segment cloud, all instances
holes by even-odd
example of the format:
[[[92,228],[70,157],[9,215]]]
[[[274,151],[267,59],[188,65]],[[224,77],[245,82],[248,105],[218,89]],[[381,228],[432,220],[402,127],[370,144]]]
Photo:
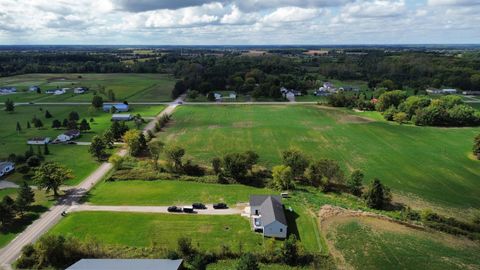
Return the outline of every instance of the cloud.
[[[225,24],[235,24],[239,25],[244,24],[251,24],[258,20],[259,15],[256,13],[245,13],[240,10],[236,5],[233,5],[230,13],[226,14],[221,18],[220,23]]]
[[[395,1],[383,0],[375,0],[373,1],[357,1],[353,3],[347,5],[343,8],[342,13],[343,17],[362,18],[375,18],[390,17],[394,17],[402,15],[406,11],[405,4],[404,0]]]
[[[277,9],[273,12],[265,16],[260,21],[267,24],[272,23],[278,23],[293,22],[304,21],[312,19],[316,17],[320,12],[320,10],[316,9],[309,8],[287,7]]]
[[[480,5],[480,0],[428,0],[428,5],[435,6],[471,6]]]
[[[226,1],[204,0],[144,0],[114,0],[114,4],[121,9],[126,11],[137,12],[149,11],[154,10],[167,9],[174,10],[182,8],[198,6],[214,2],[224,2]]]

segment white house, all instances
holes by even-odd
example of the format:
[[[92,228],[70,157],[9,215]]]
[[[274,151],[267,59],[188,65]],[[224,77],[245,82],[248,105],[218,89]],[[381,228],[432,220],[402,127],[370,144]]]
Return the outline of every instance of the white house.
[[[1,177],[13,171],[15,168],[14,166],[15,164],[11,162],[0,162],[0,177]]]
[[[456,94],[457,92],[457,90],[455,89],[442,89],[442,93],[445,94]]]
[[[215,100],[221,100],[222,99],[222,95],[218,93],[214,93]]]
[[[27,144],[32,145],[41,145],[48,144],[50,142],[50,138],[48,137],[33,137],[35,138],[30,138],[27,140]]]
[[[3,94],[9,94],[14,93],[18,90],[14,87],[0,87],[0,93]]]
[[[58,89],[54,91],[53,95],[61,95],[66,93],[66,88],[62,88],[64,89]]]
[[[281,197],[276,195],[250,195],[250,216],[252,223],[252,228],[256,231],[261,231],[265,237],[286,238],[287,236],[287,231],[288,227],[283,205],[281,201]]]
[[[39,88],[41,87],[35,86],[30,86],[29,89],[30,92],[36,92],[41,89]]]
[[[86,91],[86,89],[82,87],[79,87],[74,89],[74,94],[84,94]]]
[[[64,133],[57,136],[56,140],[62,142],[66,142],[74,139],[80,136],[80,131],[78,130],[69,130]]]
[[[133,119],[131,118],[133,118],[131,114],[113,114],[111,120],[114,121],[129,121]]]

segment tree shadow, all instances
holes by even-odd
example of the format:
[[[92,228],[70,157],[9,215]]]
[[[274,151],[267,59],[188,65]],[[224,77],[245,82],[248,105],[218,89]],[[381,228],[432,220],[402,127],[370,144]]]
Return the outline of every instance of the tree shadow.
[[[294,234],[297,238],[300,242],[301,241],[300,236],[298,229],[296,220],[300,217],[299,216],[293,209],[290,211],[291,207],[290,209],[284,209],[288,227],[288,233],[289,235]]]

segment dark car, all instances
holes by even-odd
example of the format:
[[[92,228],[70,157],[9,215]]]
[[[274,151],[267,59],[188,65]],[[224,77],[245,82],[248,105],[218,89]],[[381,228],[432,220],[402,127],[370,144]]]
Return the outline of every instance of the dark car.
[[[194,209],[207,209],[207,207],[202,203],[193,203],[192,206]]]
[[[217,204],[213,204],[213,208],[216,209],[226,209],[228,208],[227,204],[223,203],[215,203]]]
[[[194,213],[194,208],[191,206],[186,206],[184,207],[183,208],[183,212],[188,213]]]
[[[167,211],[170,212],[182,212],[182,208],[175,206],[171,206],[167,208]]]

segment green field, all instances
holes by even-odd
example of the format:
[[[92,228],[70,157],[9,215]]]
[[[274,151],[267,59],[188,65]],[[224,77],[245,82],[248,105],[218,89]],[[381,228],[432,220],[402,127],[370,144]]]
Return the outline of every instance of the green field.
[[[177,245],[177,239],[183,236],[191,238],[194,246],[204,250],[219,250],[222,244],[228,245],[237,252],[241,244],[244,250],[253,250],[262,245],[262,235],[251,232],[248,220],[238,215],[219,216],[158,214],[98,212],[81,212],[79,213],[71,213],[50,231],[51,234],[70,235],[82,239],[93,238],[105,245],[122,245],[134,247],[149,247],[154,243],[160,247],[175,249]]]
[[[45,106],[30,105],[28,106],[18,106],[13,113],[9,113],[0,111],[0,146],[2,149],[0,153],[0,158],[4,158],[11,153],[22,154],[29,148],[26,143],[28,138],[33,137],[49,137],[53,140],[66,130],[57,130],[51,128],[52,122],[55,118],[61,121],[66,118],[71,111],[75,111],[79,113],[80,119],[88,119],[93,118],[94,122],[90,124],[91,130],[83,134],[76,140],[84,142],[89,142],[94,135],[101,134],[111,126],[111,114],[100,112],[89,113],[89,106],[43,105]],[[46,161],[57,161],[74,171],[75,178],[68,181],[67,184],[73,185],[81,181],[97,167],[98,163],[92,158],[88,152],[88,146],[74,145],[49,145],[50,155],[46,156]],[[135,114],[139,113],[144,117],[153,117],[163,110],[164,106],[155,106],[133,105],[131,113]],[[30,121],[35,116],[43,122],[44,127],[39,129],[33,127],[27,130],[27,121]],[[7,180],[17,181],[22,180],[20,174],[13,174],[6,177]],[[54,116],[49,119],[44,118],[46,109]],[[19,134],[16,130],[16,124],[18,121],[23,129]],[[37,152],[39,146],[34,146],[34,151]],[[128,124],[133,127],[133,123]]]
[[[89,203],[100,205],[159,205],[163,206],[175,204],[179,205],[197,202],[208,203],[225,202],[228,204],[233,204],[241,202],[248,202],[250,194],[273,194],[272,190],[251,187],[240,185],[227,185],[177,181],[166,181],[132,181],[104,182],[95,187],[89,194],[88,199]]]
[[[62,102],[91,102],[94,90],[100,95],[100,89],[105,88],[105,91],[112,90],[115,94],[117,100],[120,101],[126,100],[131,101],[149,101],[165,102],[171,100],[170,94],[176,80],[171,75],[157,74],[124,74],[120,73],[110,74],[90,74],[30,74],[7,77],[0,78],[0,86],[9,86],[16,87],[18,93],[9,95],[0,95],[0,103],[9,98],[17,102]],[[72,88],[65,94],[56,96],[45,94],[29,93],[28,88],[34,84],[40,87],[42,91],[59,88]],[[91,91],[87,93],[78,95],[72,92],[74,87],[88,87]]]
[[[480,132],[480,128],[444,128],[403,126],[383,121],[376,121],[370,117],[362,117],[344,110],[314,106],[236,106],[227,105],[223,106],[188,106],[178,108],[173,117],[173,124],[164,132],[160,133],[160,138],[166,142],[180,145],[186,149],[187,157],[208,165],[212,157],[219,156],[229,152],[239,152],[247,150],[255,150],[260,156],[260,164],[270,167],[280,163],[281,152],[291,147],[299,148],[315,159],[331,158],[339,161],[345,169],[350,170],[358,168],[365,171],[369,183],[376,176],[389,186],[398,195],[409,196],[444,206],[463,208],[471,207],[480,208],[480,185],[480,163],[469,156],[474,136]]]
[[[347,264],[354,269],[480,269],[480,244],[471,241],[437,233],[430,233],[413,229],[400,225],[369,218],[348,218],[331,227],[327,233],[329,241],[332,241],[335,250],[341,254]],[[339,260],[341,265],[346,264]]]

